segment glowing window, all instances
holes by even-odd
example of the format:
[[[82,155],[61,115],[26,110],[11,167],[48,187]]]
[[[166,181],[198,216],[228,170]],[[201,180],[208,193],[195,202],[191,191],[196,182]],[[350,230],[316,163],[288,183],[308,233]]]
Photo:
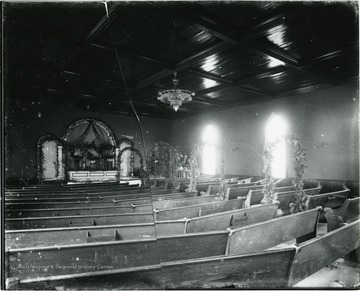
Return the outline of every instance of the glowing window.
[[[203,141],[202,162],[202,173],[206,175],[215,175],[216,173],[217,150],[218,135],[218,131],[217,130],[214,126],[210,125],[208,125],[205,129],[202,140]]]
[[[270,118],[266,126],[266,144],[274,143],[272,154],[272,165],[271,163],[272,176],[276,178],[285,178],[286,174],[286,141],[285,136],[287,132],[287,125],[285,121],[277,114],[273,114]]]

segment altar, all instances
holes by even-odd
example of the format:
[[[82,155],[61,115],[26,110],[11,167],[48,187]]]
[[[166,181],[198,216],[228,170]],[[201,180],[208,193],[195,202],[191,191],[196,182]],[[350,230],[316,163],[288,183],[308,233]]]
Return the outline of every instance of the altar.
[[[110,128],[101,121],[93,119],[81,119],[70,125],[61,138],[48,134],[40,138],[38,142],[38,177],[40,181],[64,181],[68,183],[84,183],[111,182],[139,184],[139,178],[144,177],[144,169],[142,156],[139,150],[134,148],[133,142],[125,136],[117,140]]]
[[[108,171],[69,171],[69,181],[74,182],[104,182],[114,182],[118,181],[118,171],[112,170]]]

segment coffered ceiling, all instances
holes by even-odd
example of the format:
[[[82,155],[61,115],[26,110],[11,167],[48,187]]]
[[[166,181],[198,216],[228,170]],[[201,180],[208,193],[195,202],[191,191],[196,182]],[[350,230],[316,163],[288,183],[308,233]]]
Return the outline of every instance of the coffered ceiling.
[[[4,20],[3,24],[5,93],[10,102],[20,98],[23,103],[39,102],[71,108],[88,109],[132,115],[131,99],[138,115],[170,119],[195,115],[200,113],[292,96],[357,81],[359,73],[358,43],[358,2],[258,2],[254,1],[180,2],[107,2],[107,15],[105,3],[98,2],[32,2],[4,2],[3,9]],[[157,91],[172,88],[173,71],[178,71],[179,87],[196,92],[193,101],[183,105],[176,113],[170,106],[157,101]]]

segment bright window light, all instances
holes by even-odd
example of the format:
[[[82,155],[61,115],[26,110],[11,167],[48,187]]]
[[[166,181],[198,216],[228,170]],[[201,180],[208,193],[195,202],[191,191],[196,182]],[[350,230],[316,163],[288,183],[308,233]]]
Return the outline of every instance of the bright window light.
[[[218,132],[216,128],[212,125],[208,125],[205,129],[202,140],[203,140],[204,143],[208,143],[215,144],[218,142]]]
[[[204,131],[203,138],[202,165],[202,173],[206,175],[215,175],[216,173],[216,162],[218,154],[217,151],[218,133],[217,129],[213,126],[212,125],[208,125],[205,129]]]
[[[272,176],[276,178],[286,178],[286,143],[285,136],[287,132],[288,127],[285,121],[279,115],[273,114],[270,118],[266,126],[266,142],[269,143],[273,142],[277,140],[273,148],[272,154],[273,158],[271,166],[272,170]]]

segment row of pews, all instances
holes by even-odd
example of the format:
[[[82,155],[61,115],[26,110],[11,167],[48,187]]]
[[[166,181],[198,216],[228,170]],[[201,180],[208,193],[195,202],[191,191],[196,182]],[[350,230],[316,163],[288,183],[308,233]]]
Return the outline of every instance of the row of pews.
[[[307,211],[291,215],[290,208],[295,199],[293,186],[276,187],[279,203],[261,206],[261,182],[252,182],[250,178],[245,180],[230,179],[227,183],[225,197],[218,194],[219,180],[202,181],[197,192],[181,192],[181,182],[178,189],[174,189],[174,185],[165,180],[155,181],[150,189],[117,184],[60,186],[5,189],[5,252],[7,289],[53,289],[61,287],[67,289],[153,289],[166,288],[170,289],[205,288],[285,288],[290,287],[322,268],[359,247],[359,198],[349,198],[349,188],[321,194],[321,186],[305,189],[309,197]],[[319,235],[318,229],[320,217],[328,221],[327,234]]]

